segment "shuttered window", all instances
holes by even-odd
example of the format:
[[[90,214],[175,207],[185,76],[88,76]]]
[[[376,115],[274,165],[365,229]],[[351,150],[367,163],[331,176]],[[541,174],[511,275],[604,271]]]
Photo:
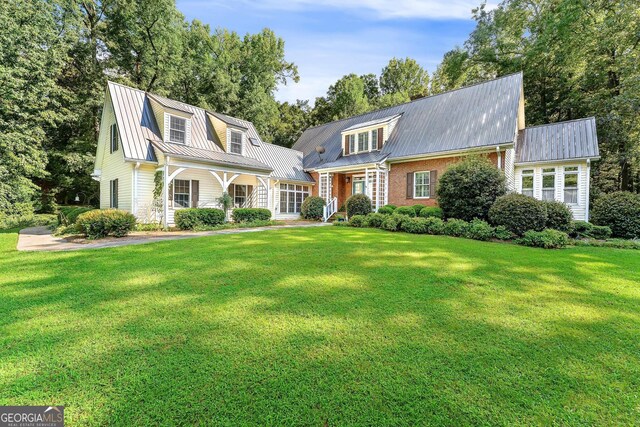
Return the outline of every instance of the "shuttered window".
[[[368,151],[369,141],[369,133],[367,132],[363,132],[358,134],[358,151]]]
[[[356,151],[355,142],[355,135],[351,134],[353,135],[349,135],[349,151],[350,153],[354,153]]]
[[[118,150],[119,148],[119,136],[116,124],[112,124],[110,128],[110,153],[112,153]]]
[[[117,209],[118,207],[118,194],[119,190],[118,185],[118,179],[115,179],[110,181],[110,208]]]
[[[191,190],[190,186],[191,182],[188,180],[183,180],[175,179],[173,183],[173,199],[174,207],[186,208],[190,207],[190,198]]]
[[[570,204],[578,204],[578,166],[572,167],[564,167],[564,202]]]
[[[414,172],[414,198],[429,198],[431,194],[430,181],[430,171],[422,171],[420,172]]]

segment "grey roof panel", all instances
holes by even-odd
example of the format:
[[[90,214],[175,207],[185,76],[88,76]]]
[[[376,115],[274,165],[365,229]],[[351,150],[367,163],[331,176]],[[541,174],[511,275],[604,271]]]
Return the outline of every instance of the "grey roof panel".
[[[599,157],[595,118],[587,118],[526,128],[519,133],[516,148],[516,163],[540,162],[566,160],[582,158],[595,158]]]
[[[393,115],[391,116],[385,117],[378,119],[372,120],[365,122],[356,124],[345,129],[342,131],[348,131],[365,127],[374,126],[378,124],[383,124],[388,122],[400,116],[398,115]]]
[[[262,170],[271,172],[272,168],[265,164],[254,159],[245,157],[240,155],[223,152],[206,150],[180,144],[170,143],[155,140],[151,140],[151,144],[158,149],[165,155],[191,158],[197,160],[205,161],[242,168]]]
[[[517,117],[522,85],[522,74],[518,73],[490,81],[466,87],[441,94],[423,98],[404,104],[399,105],[307,129],[292,147],[305,153],[305,169],[313,169],[335,161],[341,156],[342,149],[341,132],[354,126],[400,114],[403,114],[382,150],[389,160],[407,157],[509,143],[514,142],[517,123]],[[314,153],[317,146],[325,147],[325,153],[321,159]]]
[[[388,155],[383,153],[379,151],[373,151],[371,152],[361,153],[347,156],[343,156],[332,162],[328,163],[323,163],[321,168],[332,168],[349,166],[353,166],[372,163],[378,163],[384,160]],[[311,156],[320,156],[316,153],[312,153]]]

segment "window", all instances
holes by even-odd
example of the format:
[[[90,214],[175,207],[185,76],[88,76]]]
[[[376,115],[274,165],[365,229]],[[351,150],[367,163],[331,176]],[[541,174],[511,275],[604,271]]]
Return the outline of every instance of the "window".
[[[184,144],[186,140],[186,119],[174,116],[170,116],[170,130],[169,141],[171,142]]]
[[[353,135],[349,135],[349,153],[354,153],[355,151],[355,135],[351,134]]]
[[[230,138],[229,151],[232,153],[238,154],[242,154],[242,133],[240,132],[234,131],[230,131]]]
[[[247,193],[248,193],[246,185],[240,185],[236,184],[234,188],[234,206],[239,207],[243,207],[245,204],[247,200]]]
[[[190,180],[183,180],[175,179],[173,182],[173,193],[174,207],[178,207],[187,208],[190,206]]]
[[[353,181],[352,190],[352,194],[365,194],[365,182],[364,178],[354,178]]]
[[[307,186],[290,184],[280,184],[280,213],[288,213],[292,214],[296,213],[300,213],[302,203],[309,195],[309,187]]]
[[[363,132],[358,134],[358,151],[368,151],[368,141],[369,133],[367,132]]]
[[[414,198],[426,198],[430,197],[430,171],[425,171],[421,172],[414,172]]]
[[[118,150],[119,146],[119,136],[116,124],[112,124],[110,128],[110,152],[112,153]]]
[[[544,168],[542,171],[542,200],[551,200],[551,201],[555,199],[555,168]]]
[[[378,129],[375,129],[371,131],[371,149],[377,149],[378,139]]]
[[[572,167],[564,167],[564,202],[570,204],[578,204],[578,166]]]
[[[522,170],[522,176],[521,180],[522,184],[522,194],[528,196],[533,197],[534,193],[534,173],[533,169]]]
[[[118,179],[115,179],[110,181],[110,208],[118,209]]]

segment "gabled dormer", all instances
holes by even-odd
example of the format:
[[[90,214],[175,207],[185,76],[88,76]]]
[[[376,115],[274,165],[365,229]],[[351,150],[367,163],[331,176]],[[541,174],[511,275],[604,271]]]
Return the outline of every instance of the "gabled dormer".
[[[247,133],[247,129],[239,120],[217,113],[207,112],[207,115],[213,127],[215,135],[216,135],[223,149],[228,153],[243,155],[245,154],[245,146],[248,140]]]
[[[391,116],[356,124],[345,129],[341,132],[343,153],[344,156],[368,152],[382,150],[383,147],[401,115],[397,115]]]
[[[193,116],[193,112],[188,109],[179,102],[148,93],[148,97],[164,142],[186,145],[190,145]]]

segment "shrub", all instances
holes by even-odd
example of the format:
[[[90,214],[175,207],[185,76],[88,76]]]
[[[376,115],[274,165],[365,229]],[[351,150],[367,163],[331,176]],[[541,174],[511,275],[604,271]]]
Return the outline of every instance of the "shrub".
[[[462,161],[451,166],[441,175],[437,190],[438,202],[446,218],[456,218],[469,221],[475,218],[487,219],[489,210],[497,198],[505,194],[506,190],[504,174],[491,163],[488,159],[471,155]]]
[[[323,217],[325,202],[323,198],[315,196],[311,196],[306,198],[303,202],[301,206],[301,215],[303,219],[314,220],[321,220]]]
[[[404,215],[395,214],[391,215],[387,215],[381,225],[381,228],[390,231],[397,231],[402,229],[402,223],[411,217]]]
[[[410,207],[414,210],[415,214],[415,215],[417,218],[420,214],[420,212],[425,206],[421,204],[415,204]]]
[[[176,225],[181,229],[186,230],[190,230],[204,226],[215,226],[223,223],[225,219],[225,212],[219,209],[209,208],[188,208],[186,209],[180,209],[175,211],[174,217]]]
[[[520,194],[512,193],[498,198],[489,211],[489,216],[491,223],[495,226],[502,225],[515,234],[521,236],[528,230],[540,231],[545,228],[546,220],[546,209],[543,203],[531,197]]]
[[[389,215],[393,214],[394,210],[391,207],[385,206],[378,208],[378,213],[381,214],[385,215]]]
[[[349,218],[354,215],[366,215],[371,213],[371,199],[367,196],[363,194],[355,194],[347,199],[346,204],[346,211]]]
[[[449,236],[460,237],[465,236],[469,227],[469,223],[463,220],[453,218],[448,220],[444,224],[444,234]]]
[[[427,222],[425,218],[418,218],[412,217],[407,219],[402,222],[402,230],[409,233],[420,234],[426,234],[428,231],[428,226]]]
[[[494,228],[492,227],[485,221],[477,219],[473,219],[469,224],[466,231],[465,237],[476,240],[486,241],[490,239],[494,236]]]
[[[572,227],[572,213],[569,207],[564,203],[557,201],[540,201],[546,210],[547,220],[546,218],[545,228],[549,228],[566,232],[570,231]]]
[[[433,206],[426,206],[428,207],[423,207],[420,211],[418,215],[425,218],[432,217],[443,218],[443,212],[441,208]]]
[[[271,211],[267,209],[261,208],[237,208],[233,210],[232,215],[234,222],[240,223],[244,222],[267,221],[271,219]]]
[[[395,213],[401,215],[406,215],[410,217],[415,217],[416,215],[416,211],[411,207],[406,206],[402,206],[397,208],[394,212]]]
[[[610,227],[606,226],[592,226],[590,233],[589,232],[589,237],[592,237],[596,239],[600,239],[602,240],[610,238],[612,235],[612,231]]]
[[[380,228],[382,224],[382,223],[386,217],[387,216],[379,213],[372,213],[366,216],[366,226],[374,228]]]
[[[62,206],[58,208],[58,224],[67,226],[75,224],[77,218],[80,214],[96,209],[92,207],[80,206]]]
[[[362,215],[354,215],[349,218],[349,224],[353,227],[365,227],[366,225],[366,216]]]
[[[609,226],[614,237],[626,238],[629,239],[640,238],[640,194],[636,194],[629,192],[621,192],[623,191],[600,196],[593,205],[592,218],[593,223],[597,225]]]
[[[16,228],[21,229],[29,227],[42,226],[52,226],[57,224],[57,219],[56,215],[50,214],[37,214],[29,213],[25,215],[6,215],[0,211],[0,229],[12,229]]]
[[[571,232],[568,234],[572,237],[586,237],[590,235],[592,230],[594,226],[590,223],[583,221],[574,221]]]
[[[494,230],[494,237],[500,240],[512,240],[515,236],[515,234],[508,230],[506,227],[502,226],[496,226]]]
[[[425,217],[425,222],[427,229],[427,234],[438,235],[444,234],[445,226],[445,222],[441,218],[433,217]]]
[[[524,233],[524,236],[516,241],[519,244],[527,246],[538,247],[547,249],[564,248],[568,243],[568,236],[566,233],[556,230],[550,229],[546,229],[542,231],[536,231],[530,230]]]
[[[387,204],[382,207],[387,208],[388,208],[392,210],[393,211],[395,211],[397,208],[397,206],[392,204]]]
[[[96,239],[105,237],[109,235],[117,237],[122,237],[126,235],[135,228],[136,218],[131,213],[121,210],[110,209],[106,210],[92,210],[79,215],[76,221],[76,227],[77,231],[83,234],[90,239]]]
[[[585,246],[602,247],[622,249],[633,249],[640,250],[640,241],[635,240],[615,239],[605,240],[586,239],[582,240],[574,240],[570,242],[572,244],[576,246]]]

